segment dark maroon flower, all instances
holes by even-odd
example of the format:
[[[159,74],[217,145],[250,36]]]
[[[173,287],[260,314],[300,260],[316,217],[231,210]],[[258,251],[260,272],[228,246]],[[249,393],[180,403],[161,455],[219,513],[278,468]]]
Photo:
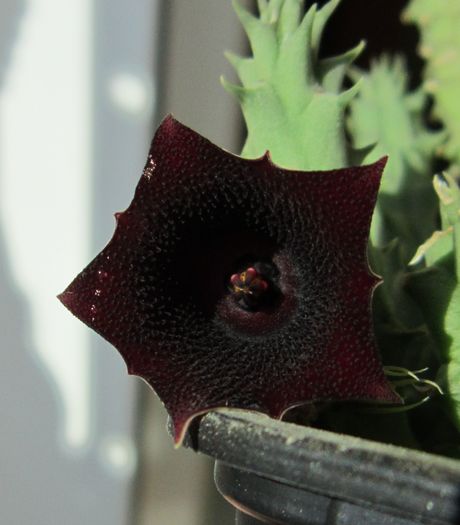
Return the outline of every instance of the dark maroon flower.
[[[400,401],[385,379],[373,336],[370,308],[372,292],[378,280],[369,271],[366,254],[369,226],[385,159],[368,166],[321,172],[303,172],[280,169],[267,156],[249,161],[224,151],[168,116],[155,134],[146,167],[128,210],[116,215],[117,228],[111,241],[59,298],[79,318],[118,348],[126,362],[130,373],[144,377],[161,398],[173,419],[176,443],[180,443],[192,417],[221,406],[260,410],[278,419],[292,406],[316,400],[361,400],[391,402]]]

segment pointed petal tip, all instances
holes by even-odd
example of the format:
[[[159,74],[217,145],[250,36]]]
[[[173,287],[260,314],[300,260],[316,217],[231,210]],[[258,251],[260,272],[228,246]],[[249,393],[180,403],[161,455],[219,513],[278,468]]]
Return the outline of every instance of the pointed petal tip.
[[[245,160],[259,164],[268,166],[273,167],[279,167],[273,162],[270,151],[266,150],[261,156],[250,159],[245,159]]]
[[[69,308],[68,305],[70,296],[72,295],[72,292],[69,292],[68,289],[66,289],[55,297],[67,308]]]
[[[166,146],[171,149],[173,145],[180,148],[183,146],[182,141],[187,137],[195,141],[204,140],[209,141],[190,127],[176,119],[170,112],[163,119],[156,131],[151,144],[150,153],[151,153],[160,145]]]
[[[267,149],[262,157],[262,159],[263,159],[267,161],[271,164],[273,164],[273,162],[270,151],[268,150]]]
[[[197,133],[188,126],[176,119],[172,113],[168,113],[163,119],[157,129],[154,139],[163,135],[169,136],[173,136],[180,133],[184,131],[192,131],[193,133]]]
[[[65,292],[62,292],[58,294],[57,293],[56,297],[62,304],[66,304],[64,303],[65,299]]]
[[[378,160],[375,164],[378,173],[379,185],[381,184],[382,179],[386,166],[388,162],[389,158],[388,156],[383,156],[382,158]]]
[[[177,122],[172,113],[168,113],[163,119],[160,125],[168,123],[172,123]]]
[[[77,298],[73,291],[68,290],[71,286],[70,284],[69,287],[61,293],[56,296],[56,297],[65,308],[71,312],[74,316],[78,317],[78,316],[75,311],[75,301]]]
[[[371,171],[380,181],[388,161],[389,157],[387,155],[382,157],[376,161],[372,163],[367,165],[368,170],[370,168]]]
[[[176,423],[174,423],[174,427],[173,444],[175,450],[181,448],[184,442],[185,436],[189,427],[189,423],[184,424],[176,430]]]
[[[183,126],[179,121],[175,119],[172,113],[168,113],[163,119],[160,124],[158,128],[157,133],[161,130],[170,131],[179,126]]]
[[[270,417],[274,417],[276,420],[280,418],[261,409],[242,407],[236,405],[234,406],[222,403],[209,408],[195,411],[187,417],[180,418],[174,417],[172,413],[168,410],[169,415],[172,421],[174,448],[177,449],[182,446],[192,423],[196,418],[204,416],[212,411],[217,412],[231,410],[237,413],[240,411],[247,412],[252,412],[260,414],[264,414]]]
[[[169,413],[173,424],[173,433],[174,449],[179,449],[183,444],[187,433],[193,420],[197,417],[205,414],[212,409],[207,409],[194,413],[188,417],[179,419],[178,418],[174,418],[173,414]]]

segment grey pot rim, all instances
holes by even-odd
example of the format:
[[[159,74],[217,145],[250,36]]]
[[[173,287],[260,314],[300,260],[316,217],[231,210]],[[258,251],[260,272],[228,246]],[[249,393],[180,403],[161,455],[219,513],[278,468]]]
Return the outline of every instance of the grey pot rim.
[[[384,513],[411,519],[421,523],[444,525],[460,524],[460,462],[435,455],[328,431],[278,421],[256,412],[230,409],[219,409],[204,416],[197,424],[193,433],[193,448],[233,468],[303,491]]]

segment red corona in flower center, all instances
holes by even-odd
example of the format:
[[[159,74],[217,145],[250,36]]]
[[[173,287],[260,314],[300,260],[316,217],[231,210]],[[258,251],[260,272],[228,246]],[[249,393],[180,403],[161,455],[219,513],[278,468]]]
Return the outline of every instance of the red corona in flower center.
[[[236,302],[241,306],[248,309],[256,309],[259,304],[263,301],[263,298],[270,286],[268,280],[252,266],[242,272],[233,274],[230,278],[230,290]]]

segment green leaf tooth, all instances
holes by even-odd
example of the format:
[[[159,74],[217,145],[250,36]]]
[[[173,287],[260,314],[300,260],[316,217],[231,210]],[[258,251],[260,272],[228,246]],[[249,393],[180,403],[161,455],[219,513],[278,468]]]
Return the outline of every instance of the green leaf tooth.
[[[281,8],[277,30],[278,41],[281,42],[295,31],[299,25],[301,19],[302,9],[302,0],[285,0]]]
[[[360,91],[361,87],[363,84],[363,79],[361,78],[350,88],[340,94],[338,98],[339,99],[339,103],[341,107],[345,109],[355,97],[358,93]]]
[[[414,147],[409,147],[406,152],[406,157],[408,165],[418,172],[423,172],[425,165],[425,161],[426,159],[424,155],[421,151]]]
[[[337,93],[339,92],[343,82],[344,77],[349,67],[363,51],[366,44],[364,40],[361,40],[359,44],[345,53],[336,56],[321,60],[319,64],[320,76],[322,79],[322,83],[326,90]],[[357,82],[361,77],[361,74],[356,79]]]
[[[235,70],[239,73],[240,68],[244,58],[237,54],[231,51],[226,51],[225,50],[224,55]]]
[[[427,97],[425,93],[421,87],[405,97],[405,102],[409,110],[414,112],[418,112],[422,111],[425,106],[427,101]]]
[[[325,69],[330,63],[334,66],[340,64],[348,65],[354,62],[356,59],[362,52],[365,48],[366,44],[366,40],[361,40],[355,47],[339,55],[325,59],[321,60],[321,65],[325,64],[324,65]]]
[[[447,206],[452,205],[456,205],[460,207],[460,189],[457,184],[457,181],[448,173],[443,173],[442,178],[440,175],[436,175],[434,180],[435,188],[436,192],[437,192],[442,204]]]
[[[448,226],[453,226],[460,222],[460,189],[455,179],[448,173],[443,173],[443,175],[435,175],[433,181],[433,185],[439,199],[442,225],[445,230]]]
[[[437,131],[425,131],[421,132],[420,136],[416,138],[415,143],[416,148],[421,151],[431,151],[436,153],[441,146],[446,140],[448,136],[446,130],[441,130]]]
[[[238,0],[232,0],[233,8],[239,19],[245,31],[248,35],[251,40],[251,34],[255,31],[257,26],[260,25],[259,19],[253,15],[245,8],[240,4]]]
[[[317,4],[312,4],[304,16],[296,31],[298,33],[302,33],[309,36],[306,39],[307,44],[312,42],[311,41],[313,33],[313,29],[315,18],[317,15]]]
[[[333,66],[330,64],[327,65],[328,70],[324,74],[321,70],[322,83],[326,91],[334,93],[339,93],[343,84],[344,77],[346,73],[346,65],[339,63]]]
[[[268,9],[269,5],[267,0],[257,0],[257,4],[258,8],[261,18],[266,14]]]
[[[282,5],[285,0],[269,0],[269,5],[267,13],[267,18],[266,23],[274,25],[279,19],[280,13],[281,7],[282,9]]]
[[[315,57],[319,56],[318,55],[323,31],[326,24],[329,19],[338,6],[342,0],[329,0],[318,12],[315,21],[312,37],[312,47]]]
[[[314,70],[311,55],[309,51],[309,44],[311,37],[314,19],[316,12],[316,5],[313,5],[306,14],[297,29],[281,45],[277,65],[275,82],[284,88],[279,90],[280,97],[284,100],[286,108],[293,108],[292,100],[302,101],[302,106],[307,105],[311,97],[311,90],[307,89],[314,84]],[[299,112],[299,106],[293,110]]]
[[[276,36],[271,26],[265,24],[239,4],[237,0],[232,0],[234,9],[249,39],[255,60],[260,69],[258,73],[262,76],[268,77],[276,59],[277,51],[277,47]]]
[[[401,55],[396,55],[392,57],[386,53],[382,58],[382,64],[386,69],[391,68],[396,72],[396,78],[401,78],[401,86],[404,90],[407,86],[407,70],[405,58]]]
[[[419,246],[415,254],[409,262],[408,265],[413,266],[418,264],[424,259],[426,266],[433,266],[439,263],[440,260],[452,252],[452,238],[453,228],[450,227],[445,230],[441,230],[435,231],[429,239]]]
[[[220,78],[221,85],[225,88],[224,89],[236,97],[240,102],[241,103],[243,103],[247,95],[247,91],[244,87],[236,85],[226,80],[226,78],[222,75]]]
[[[289,42],[289,53],[292,53],[292,57],[297,57],[297,67],[299,68],[296,74],[291,78],[300,77],[299,71],[306,71],[307,82],[310,84],[313,83],[314,72],[313,63],[313,58],[310,49],[315,17],[317,12],[317,7],[314,3],[307,12]]]
[[[242,57],[230,51],[226,51],[224,54],[228,61],[234,68],[237,73],[239,78],[245,87],[253,87],[259,83],[260,79],[258,78],[256,69],[254,66],[254,59],[250,58]]]

